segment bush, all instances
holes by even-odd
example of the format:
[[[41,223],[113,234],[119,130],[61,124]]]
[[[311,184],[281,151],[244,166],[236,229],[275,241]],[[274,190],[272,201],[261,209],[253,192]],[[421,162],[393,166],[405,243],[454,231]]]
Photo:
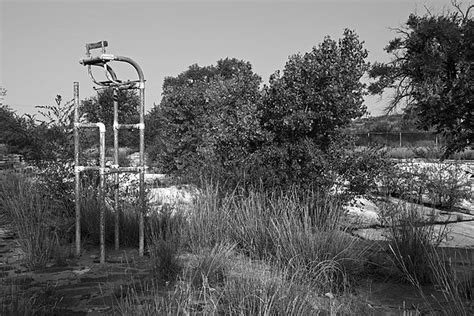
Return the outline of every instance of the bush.
[[[385,173],[381,176],[382,186],[387,194],[397,196],[419,203],[426,204],[446,210],[453,210],[456,204],[462,200],[471,198],[471,189],[470,180],[463,170],[461,162],[420,162],[408,161],[410,162],[400,163],[394,168],[386,169]]]

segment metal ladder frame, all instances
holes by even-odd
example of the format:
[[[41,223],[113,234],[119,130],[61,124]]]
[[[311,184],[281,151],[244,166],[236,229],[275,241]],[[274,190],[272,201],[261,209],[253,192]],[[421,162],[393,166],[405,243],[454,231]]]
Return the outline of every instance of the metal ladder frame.
[[[115,249],[119,249],[119,173],[128,172],[139,173],[139,199],[140,203],[139,222],[139,256],[144,256],[144,219],[146,207],[145,203],[144,180],[145,167],[144,162],[144,134],[145,126],[144,122],[145,102],[145,81],[143,72],[139,65],[131,58],[106,54],[107,41],[86,44],[86,58],[80,60],[79,63],[88,67],[88,73],[93,82],[102,88],[113,87],[114,117],[113,129],[114,133],[114,165],[107,169],[105,165],[105,126],[102,122],[94,123],[79,123],[79,109],[80,105],[79,94],[79,83],[74,81],[74,131],[75,153],[75,192],[76,230],[76,255],[79,256],[81,252],[81,237],[80,182],[80,172],[87,170],[99,170],[100,184],[99,196],[101,200],[100,215],[100,263],[105,263],[105,219],[104,212],[106,175],[114,173],[114,199],[115,225],[114,229]],[[79,128],[94,128],[99,128],[100,136],[100,166],[79,166],[79,160],[80,147],[79,140]],[[118,159],[119,147],[118,143],[119,137],[119,129],[131,129],[139,129],[140,146],[139,153],[139,167],[120,167]],[[140,106],[139,111],[139,124],[119,124],[118,119],[118,89],[139,89]],[[138,80],[132,81],[126,81],[118,80],[115,73],[108,63],[113,61],[129,63],[135,69],[138,75]],[[92,74],[92,66],[103,67],[108,81],[97,81]],[[97,56],[91,56],[91,50],[101,48],[101,54]]]

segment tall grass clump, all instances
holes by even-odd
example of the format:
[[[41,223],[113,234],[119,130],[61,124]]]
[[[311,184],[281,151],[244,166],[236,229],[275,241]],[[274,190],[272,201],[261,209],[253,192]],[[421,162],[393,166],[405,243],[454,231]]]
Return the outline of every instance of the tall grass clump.
[[[172,314],[195,315],[294,315],[307,315],[318,314],[318,309],[310,301],[312,294],[310,290],[303,286],[280,270],[271,268],[263,263],[258,264],[250,259],[238,254],[235,249],[235,245],[220,242],[211,249],[204,249],[198,254],[190,265],[186,267],[180,278],[171,291],[166,292],[160,291],[156,283],[148,286],[146,290],[151,294],[148,299],[144,299],[136,289],[131,289],[125,299],[119,302],[119,310],[122,315],[168,315]]]
[[[434,215],[422,215],[418,209],[411,204],[403,203],[399,203],[395,205],[385,204],[385,220],[389,229],[388,235],[390,254],[395,265],[407,281],[415,285],[430,284],[433,276],[433,272],[429,264],[429,259],[437,246],[445,239],[448,232],[445,225],[435,226],[436,218]]]
[[[1,175],[0,188],[0,210],[5,213],[11,222],[13,230],[18,234],[18,243],[24,253],[24,262],[27,267],[31,269],[44,267],[51,259],[58,249],[59,243],[59,238],[62,233],[56,229],[56,223],[60,224],[61,219],[54,215],[59,213],[63,206],[60,202],[51,198],[50,195],[43,191],[42,186],[31,179],[19,174],[10,173]]]
[[[348,287],[348,272],[358,270],[365,250],[355,247],[357,241],[343,230],[339,222],[344,211],[340,200],[336,197],[314,191],[300,190],[296,187],[287,191],[276,191],[269,193],[257,190],[241,194],[234,192],[221,195],[217,186],[209,186],[204,189],[195,206],[195,211],[189,221],[188,241],[195,247],[209,247],[223,241],[236,245],[236,249],[253,259],[270,261],[277,266],[288,268],[292,275],[299,274],[302,280],[308,280],[322,290],[331,291],[341,291]]]
[[[436,217],[423,215],[414,207],[400,204],[393,206],[389,220],[389,234],[388,234],[390,254],[393,262],[405,280],[417,288],[421,295],[433,309],[440,310],[447,315],[470,315],[473,311],[469,304],[472,300],[473,276],[472,271],[456,271],[453,261],[457,259],[447,255],[445,249],[439,247],[442,241],[447,237],[448,231],[446,224],[435,225]],[[425,296],[423,285],[433,285],[442,295],[442,302],[438,298]]]
[[[432,273],[432,282],[442,294],[443,302],[438,302],[438,308],[448,315],[472,315],[474,312],[473,298],[474,284],[474,275],[471,267],[464,268],[464,271],[460,271],[459,266],[456,270],[454,261],[463,256],[463,250],[457,249],[453,256],[449,255],[441,249],[433,251],[428,251],[428,265]],[[467,250],[464,255],[466,257],[471,256],[470,252]]]
[[[161,213],[150,214],[147,220],[147,230],[148,234],[147,239],[147,245],[150,257],[151,269],[154,281],[159,285],[169,285],[174,283],[183,269],[182,265],[178,257],[182,249],[182,240],[181,231],[183,230],[184,220],[180,215],[175,214],[174,216],[164,208]]]
[[[92,244],[99,245],[100,227],[99,222],[101,206],[104,208],[105,224],[105,242],[110,245],[114,245],[114,239],[115,211],[113,207],[113,201],[108,199],[106,203],[102,202],[99,195],[99,188],[92,186],[84,186],[81,191],[81,232],[85,239]],[[138,224],[139,220],[138,215],[138,207],[129,203],[121,202],[119,208],[120,242],[122,246],[135,246],[138,242]]]
[[[20,291],[16,290],[12,287],[10,293],[2,293],[4,294],[2,298],[0,298],[0,315],[5,316],[16,316],[21,315],[25,316],[34,315],[41,316],[56,315],[61,314],[59,310],[56,306],[55,302],[48,302],[47,299],[41,298],[42,294],[36,295],[27,294]]]

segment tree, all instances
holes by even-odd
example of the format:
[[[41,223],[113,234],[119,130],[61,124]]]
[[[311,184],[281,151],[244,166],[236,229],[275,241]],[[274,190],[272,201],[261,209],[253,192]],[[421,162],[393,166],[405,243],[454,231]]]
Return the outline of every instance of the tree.
[[[41,148],[42,141],[38,139],[38,135],[36,132],[36,125],[33,118],[27,115],[22,117],[18,116],[11,108],[3,104],[3,99],[6,94],[6,90],[0,87],[0,144],[5,144],[7,147],[7,152],[22,155],[27,159],[34,160],[39,160],[42,156],[42,146]]]
[[[105,124],[107,132],[106,135],[106,145],[113,145],[113,122],[114,116],[113,93],[113,88],[107,88],[99,91],[98,94],[83,101],[81,105],[81,111],[85,118],[89,122],[101,122]],[[140,100],[135,90],[118,90],[118,115],[119,123],[124,124],[134,124],[139,123],[139,114],[138,110],[140,105]],[[119,133],[119,138],[121,146],[137,147],[138,141],[138,132],[134,133],[133,131],[121,129]],[[91,145],[92,141],[88,144]]]
[[[394,57],[390,63],[375,63],[370,71],[370,76],[377,80],[369,86],[370,93],[379,94],[388,89],[394,89],[394,97],[387,110],[391,111],[397,106],[404,103],[406,105],[404,109],[405,114],[417,118],[417,126],[426,130],[433,128],[445,137],[447,143],[444,155],[445,159],[452,153],[462,150],[474,141],[474,109],[474,21],[470,14],[473,4],[464,13],[458,3],[453,3],[457,11],[436,15],[429,13],[423,16],[411,14],[404,27],[397,30],[400,36],[391,40],[385,50]]]
[[[273,175],[276,182],[286,182],[291,183],[301,181],[311,183],[318,179],[322,180],[331,167],[336,149],[340,150],[342,146],[334,146],[339,142],[344,142],[341,128],[350,123],[352,119],[360,117],[365,113],[366,109],[363,103],[363,97],[365,93],[365,86],[360,80],[368,68],[368,64],[365,60],[367,53],[355,32],[346,29],[342,38],[336,41],[327,36],[319,46],[313,48],[311,52],[291,56],[286,64],[282,75],[277,71],[270,79],[270,85],[264,89],[264,98],[261,110],[262,114],[261,127],[270,134],[270,138],[262,152],[262,161],[266,161],[269,172],[280,172]]]
[[[260,99],[259,87],[261,80],[259,76],[253,73],[251,64],[240,60],[227,58],[218,61],[216,65],[201,67],[193,64],[189,69],[175,77],[166,78],[163,85],[163,97],[161,103],[152,110],[147,117],[147,121],[150,128],[147,138],[147,146],[152,157],[161,167],[163,171],[181,174],[196,174],[202,172],[238,172],[239,168],[245,164],[245,160],[256,147],[261,137],[257,109],[257,104]]]

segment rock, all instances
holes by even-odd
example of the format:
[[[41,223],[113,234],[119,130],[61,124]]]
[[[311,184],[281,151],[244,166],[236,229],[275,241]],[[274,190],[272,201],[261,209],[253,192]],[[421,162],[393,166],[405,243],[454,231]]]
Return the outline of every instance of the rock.
[[[357,227],[367,227],[380,224],[380,220],[379,217],[380,211],[376,204],[371,201],[366,197],[359,196],[354,198],[348,205],[343,208],[347,211],[346,217],[346,221],[350,226]]]
[[[453,223],[446,224],[447,234],[447,238],[443,240],[439,246],[442,247],[461,248],[468,249],[474,249],[474,221],[469,221],[465,222]],[[389,229],[385,228],[367,228],[365,229],[359,229],[352,232],[355,235],[367,240],[380,241],[384,241],[388,240],[389,233]],[[444,226],[443,224],[434,224],[433,228],[435,232],[443,230]]]
[[[91,269],[87,267],[84,268],[76,270],[72,270],[72,272],[78,275],[82,275],[90,271]]]

